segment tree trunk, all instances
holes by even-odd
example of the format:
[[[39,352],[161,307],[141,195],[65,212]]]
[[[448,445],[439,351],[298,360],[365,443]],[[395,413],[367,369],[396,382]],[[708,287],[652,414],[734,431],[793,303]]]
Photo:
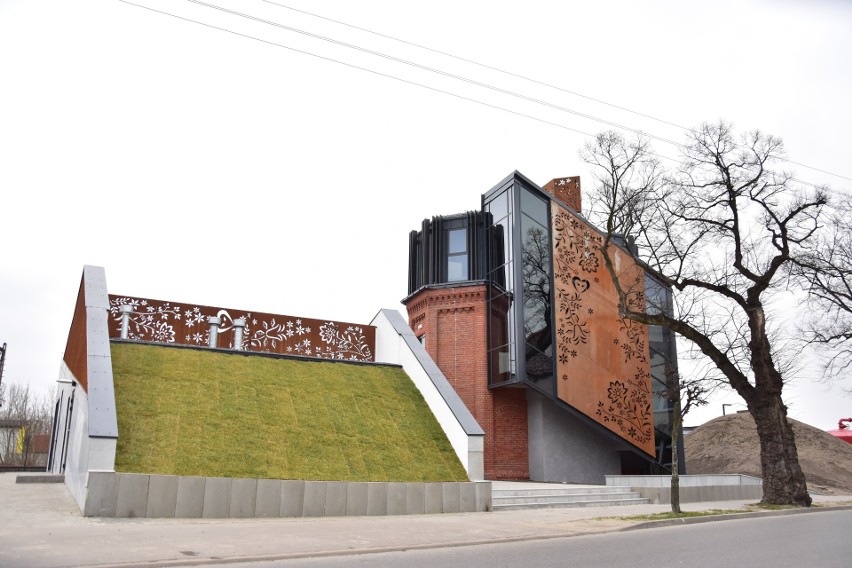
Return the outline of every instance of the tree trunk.
[[[762,394],[749,404],[749,411],[755,422],[760,443],[761,461],[763,480],[763,494],[762,503],[773,504],[792,504],[810,507],[812,500],[808,493],[804,474],[799,464],[798,455],[792,428],[786,417],[786,408],[780,396]]]
[[[671,440],[672,438],[672,458],[670,491],[671,495],[671,508],[673,514],[681,514],[679,492],[679,459],[678,450],[679,436],[682,419],[680,393],[680,378],[676,375],[674,379],[675,384],[673,386],[674,392]]]

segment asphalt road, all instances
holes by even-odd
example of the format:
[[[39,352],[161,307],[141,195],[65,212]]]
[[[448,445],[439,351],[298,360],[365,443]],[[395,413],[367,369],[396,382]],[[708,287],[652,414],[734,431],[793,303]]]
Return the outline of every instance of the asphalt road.
[[[218,565],[231,568],[318,568],[371,567],[440,568],[579,567],[634,568],[638,566],[705,568],[731,567],[814,568],[851,568],[852,561],[852,509],[819,513],[756,518],[657,528],[544,540],[333,557]]]

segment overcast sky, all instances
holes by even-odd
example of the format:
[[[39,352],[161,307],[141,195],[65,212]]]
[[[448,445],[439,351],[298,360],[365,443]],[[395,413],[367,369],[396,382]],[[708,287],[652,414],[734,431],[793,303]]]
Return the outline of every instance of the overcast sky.
[[[683,127],[724,118],[741,130],[758,128],[784,138],[790,159],[812,167],[795,166],[798,178],[852,192],[849,134],[852,130],[852,2],[595,2],[428,2],[279,0],[209,1],[243,16],[187,0],[138,0],[144,8],[115,0],[0,0],[0,341],[9,344],[4,381],[28,383],[39,392],[47,392],[57,378],[84,264],[104,266],[110,293],[307,317],[368,323],[380,308],[404,309],[400,302],[407,292],[407,236],[424,218],[479,208],[481,194],[516,169],[540,185],[556,177],[579,175],[590,185],[592,179],[577,154],[587,136],[616,124],[682,142]],[[852,416],[852,398],[842,398],[840,386],[812,382],[817,367],[809,363],[785,393],[792,417],[823,429],[834,429],[838,418]],[[721,415],[722,403],[742,403],[732,394],[687,417],[690,425]],[[535,82],[413,46],[410,42],[531,79]],[[658,153],[676,158],[676,146],[655,142]],[[406,44],[356,27],[404,40]]]

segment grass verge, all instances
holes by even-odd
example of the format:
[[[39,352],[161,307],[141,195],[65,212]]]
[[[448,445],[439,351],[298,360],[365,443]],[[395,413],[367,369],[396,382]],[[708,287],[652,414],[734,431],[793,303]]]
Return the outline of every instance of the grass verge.
[[[741,509],[711,509],[702,511],[684,511],[680,513],[664,512],[650,514],[616,517],[621,520],[636,521],[648,521],[698,517],[727,514],[744,513],[748,511]]]

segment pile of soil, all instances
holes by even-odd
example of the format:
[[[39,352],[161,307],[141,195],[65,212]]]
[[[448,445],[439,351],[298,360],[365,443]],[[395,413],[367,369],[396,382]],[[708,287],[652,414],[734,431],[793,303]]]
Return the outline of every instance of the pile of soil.
[[[700,426],[684,437],[687,474],[703,474],[736,473],[762,477],[760,462],[760,448],[754,421],[748,413],[739,413],[716,418]],[[828,433],[798,421],[790,419],[795,436],[800,464],[806,476],[809,490],[830,495],[852,495],[852,445]]]

